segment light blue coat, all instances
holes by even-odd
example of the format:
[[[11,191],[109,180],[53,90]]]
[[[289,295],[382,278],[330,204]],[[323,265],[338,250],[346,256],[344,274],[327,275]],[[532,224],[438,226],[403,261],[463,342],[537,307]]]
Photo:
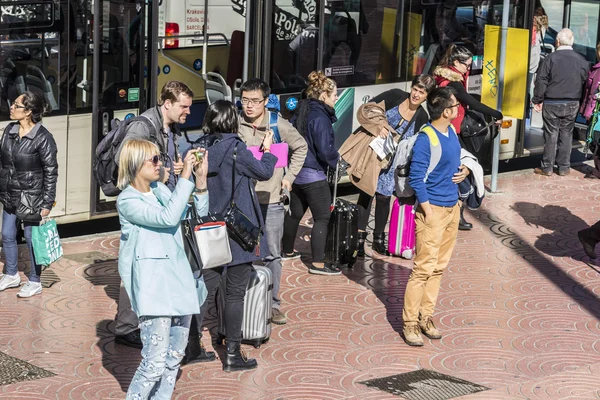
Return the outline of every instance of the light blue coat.
[[[131,301],[132,307],[138,316],[172,316],[198,314],[200,306],[206,298],[206,288],[202,278],[195,279],[188,260],[185,254],[179,228],[188,206],[188,199],[195,185],[189,180],[181,178],[172,193],[163,183],[153,183],[150,187],[156,198],[140,192],[130,185],[117,197],[117,206],[122,230],[119,253],[118,267],[120,276]],[[193,196],[198,215],[202,216],[208,214],[208,195]]]

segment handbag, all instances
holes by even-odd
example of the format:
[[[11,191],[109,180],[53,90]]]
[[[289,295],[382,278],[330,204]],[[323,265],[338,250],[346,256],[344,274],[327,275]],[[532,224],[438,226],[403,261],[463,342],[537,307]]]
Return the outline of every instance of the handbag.
[[[184,238],[184,248],[192,269],[192,273],[204,269],[209,269],[219,267],[228,264],[232,261],[232,257],[226,225],[222,216],[218,214],[210,214],[204,217],[198,217],[193,204],[188,211],[188,217],[182,221],[182,230]]]
[[[38,226],[32,226],[32,244],[35,260],[38,265],[48,266],[62,257],[63,253],[63,249],[60,240],[57,229],[57,225],[55,220],[48,220],[48,221]]]
[[[260,238],[262,230],[262,226],[256,226],[249,217],[244,214],[239,208],[235,202],[234,198],[235,188],[237,149],[237,144],[236,142],[233,155],[232,182],[232,193],[229,207],[224,216],[224,218],[230,238],[234,240],[243,249],[248,252],[255,250],[259,255],[260,247]],[[254,190],[249,181],[249,188],[253,205],[256,207],[257,201],[255,197]],[[260,225],[260,216],[257,210],[255,209],[256,215]]]
[[[461,130],[460,134],[464,137],[471,137],[484,135],[484,136],[488,133],[489,129],[488,128],[490,124],[486,122],[485,116],[481,112],[471,109],[467,109],[465,113],[464,118],[461,124]]]

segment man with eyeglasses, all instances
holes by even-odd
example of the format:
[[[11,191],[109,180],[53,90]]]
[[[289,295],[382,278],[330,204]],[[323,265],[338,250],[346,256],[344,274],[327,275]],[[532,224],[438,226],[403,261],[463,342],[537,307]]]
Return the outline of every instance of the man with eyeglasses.
[[[283,226],[285,211],[282,197],[282,193],[291,191],[292,184],[303,165],[308,149],[306,142],[296,129],[286,120],[276,115],[272,118],[272,112],[267,110],[266,106],[271,91],[269,85],[265,82],[257,78],[246,81],[240,88],[242,108],[242,115],[239,135],[247,146],[260,146],[266,133],[269,129],[278,131],[281,141],[288,144],[289,163],[287,168],[276,168],[272,178],[265,182],[257,182],[256,191],[265,222],[265,230],[270,255],[264,260],[266,265],[273,273],[273,301],[272,322],[281,325],[287,322],[285,315],[280,311],[281,301],[279,297],[279,291],[281,276],[281,242],[283,235]]]
[[[440,287],[442,275],[451,257],[457,236],[460,214],[460,207],[458,196],[458,184],[466,178],[470,171],[460,161],[461,149],[458,137],[451,123],[457,116],[460,103],[456,100],[454,88],[442,87],[433,90],[428,96],[427,103],[431,122],[422,128],[414,144],[409,176],[409,182],[416,194],[418,206],[415,216],[416,224],[416,252],[413,269],[406,287],[403,312],[403,332],[406,343],[411,346],[423,346],[422,333],[431,339],[440,339],[442,336],[434,324],[432,318]]]
[[[185,123],[187,117],[190,113],[193,97],[193,93],[189,87],[180,81],[170,81],[163,86],[157,106],[146,110],[139,118],[128,125],[126,136],[122,143],[121,148],[128,141],[134,139],[146,139],[158,145],[160,152],[160,158],[155,162],[161,161],[162,165],[160,179],[172,192],[175,188],[178,176],[183,171],[183,164],[177,144],[177,140],[180,135],[179,130],[179,124]],[[143,346],[141,341],[138,317],[132,309],[130,301],[122,285],[118,303],[117,315],[115,323],[115,343],[141,349]],[[117,164],[120,154],[120,148],[116,155]]]

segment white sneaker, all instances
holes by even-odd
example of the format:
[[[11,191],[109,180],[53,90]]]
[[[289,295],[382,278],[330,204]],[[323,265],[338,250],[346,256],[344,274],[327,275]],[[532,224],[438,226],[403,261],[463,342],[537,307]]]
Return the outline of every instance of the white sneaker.
[[[0,280],[0,291],[2,291],[6,289],[11,288],[19,287],[19,286],[21,282],[20,275],[17,273],[16,275],[12,275],[4,274]]]
[[[41,294],[42,290],[42,286],[40,282],[33,282],[29,281],[23,285],[21,289],[17,294],[18,297],[24,298],[33,296],[37,294]]]

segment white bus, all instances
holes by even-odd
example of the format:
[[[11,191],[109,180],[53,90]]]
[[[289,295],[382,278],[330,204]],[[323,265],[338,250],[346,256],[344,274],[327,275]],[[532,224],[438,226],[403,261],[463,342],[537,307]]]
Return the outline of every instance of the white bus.
[[[356,128],[355,111],[362,103],[390,87],[407,87],[415,74],[431,72],[444,48],[452,41],[466,43],[477,57],[468,86],[474,95],[481,91],[484,25],[499,25],[503,7],[500,0],[471,1],[461,0],[265,0],[251,3],[255,8],[246,13],[246,0],[208,0],[208,9],[204,0],[37,0],[0,0],[0,130],[7,126],[10,103],[25,90],[36,91],[45,97],[53,111],[42,121],[56,138],[59,150],[59,178],[56,203],[51,215],[60,222],[75,222],[115,215],[114,200],[102,196],[91,174],[92,155],[98,142],[109,129],[111,119],[132,117],[149,106],[166,80],[181,79],[195,91],[194,108],[184,128],[191,131],[200,128],[206,103],[202,69],[219,74],[235,96],[236,81],[242,80],[244,59],[248,66],[248,76],[265,79],[280,97],[283,115],[289,115],[294,109],[309,72],[321,67],[338,82],[341,97],[336,109],[339,120],[335,127],[338,145]],[[595,44],[598,40],[600,3],[583,0],[511,0],[510,19],[512,27],[530,28],[536,2],[544,6],[551,22],[545,40],[550,46],[557,31],[564,26],[571,26],[576,34],[576,50],[595,63]],[[501,160],[539,153],[542,146],[539,120],[516,119],[501,132]],[[206,58],[202,55],[205,16],[209,39]],[[245,44],[246,16],[251,20],[247,47]],[[481,158],[485,161],[490,152],[489,145]]]

